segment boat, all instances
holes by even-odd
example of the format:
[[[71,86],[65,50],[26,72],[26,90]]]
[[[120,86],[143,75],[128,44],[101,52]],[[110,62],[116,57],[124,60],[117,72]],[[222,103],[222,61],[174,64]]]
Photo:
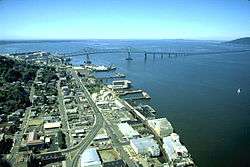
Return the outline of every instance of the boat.
[[[86,64],[84,67],[92,70],[97,72],[101,72],[114,70],[117,68],[113,65],[107,66],[101,65],[99,66],[91,64]]]
[[[240,94],[241,93],[241,89],[239,88],[238,87],[237,94]]]

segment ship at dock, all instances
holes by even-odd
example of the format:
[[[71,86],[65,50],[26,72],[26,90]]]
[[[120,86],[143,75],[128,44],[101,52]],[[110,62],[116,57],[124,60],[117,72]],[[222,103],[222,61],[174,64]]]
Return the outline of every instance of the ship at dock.
[[[96,72],[105,72],[109,71],[116,70],[116,66],[112,65],[107,66],[101,65],[86,64],[82,66],[84,66],[87,70],[88,69],[92,70]]]

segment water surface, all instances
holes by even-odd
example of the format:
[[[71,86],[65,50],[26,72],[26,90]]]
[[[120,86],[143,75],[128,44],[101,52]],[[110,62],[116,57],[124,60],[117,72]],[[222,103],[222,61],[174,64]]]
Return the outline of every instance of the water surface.
[[[158,117],[167,117],[192,155],[197,164],[202,167],[241,166],[250,166],[250,162],[249,158],[250,152],[250,52],[242,53],[186,56],[171,58],[156,56],[156,58],[150,57],[145,61],[142,54],[132,55],[134,61],[125,61],[126,54],[118,54],[96,55],[91,57],[93,63],[100,64],[116,64],[119,72],[125,73],[132,82],[134,87],[146,90],[152,96],[151,105],[156,108]],[[93,40],[95,41],[68,42],[48,43],[50,42],[0,45],[0,52],[4,53],[9,52],[42,50],[52,52],[68,52],[79,51],[85,47],[104,48],[124,48],[130,46],[141,49],[148,50],[170,50],[195,52],[208,51],[215,51],[240,49],[245,47],[225,45],[218,42],[184,41],[171,41],[167,40],[145,41],[141,40],[137,41],[127,41]],[[84,57],[75,57],[72,62],[79,65],[83,62]],[[238,95],[236,92],[239,87],[243,92]]]

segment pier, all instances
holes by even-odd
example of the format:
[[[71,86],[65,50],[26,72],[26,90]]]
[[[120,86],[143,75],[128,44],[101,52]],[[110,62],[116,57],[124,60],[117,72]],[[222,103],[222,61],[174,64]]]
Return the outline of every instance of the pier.
[[[133,100],[131,101],[140,100],[147,100],[151,99],[151,98],[148,93],[147,93],[143,91],[141,92],[142,94],[142,96],[138,97],[134,97],[122,98],[125,100]]]
[[[129,90],[121,92],[118,92],[118,95],[123,96],[128,94],[132,94],[141,93],[144,91],[140,89],[136,90]]]
[[[103,77],[99,77],[96,79],[100,80],[104,80],[115,79],[124,78],[127,76],[125,74],[119,73],[115,73],[115,75]]]

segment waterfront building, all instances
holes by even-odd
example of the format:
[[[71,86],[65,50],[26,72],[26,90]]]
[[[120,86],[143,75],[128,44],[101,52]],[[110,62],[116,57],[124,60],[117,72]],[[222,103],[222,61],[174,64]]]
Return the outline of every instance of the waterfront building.
[[[131,84],[132,82],[128,80],[115,80],[117,81],[113,81],[112,84],[113,85],[108,85],[107,87],[113,90],[123,89],[127,89],[131,87]]]
[[[176,133],[172,133],[170,136],[166,137],[163,138],[163,148],[167,155],[170,162],[176,166],[183,166],[192,165],[194,164],[190,156],[186,147],[180,143],[179,137]]]
[[[148,124],[156,133],[158,135],[162,138],[168,136],[172,133],[173,133],[173,128],[170,122],[165,118],[160,118],[158,119],[148,120]]]
[[[134,151],[138,154],[151,156],[156,157],[154,156],[159,156],[160,154],[160,150],[159,146],[155,140],[151,138],[147,137],[143,138],[132,139],[130,140],[130,144]]]

